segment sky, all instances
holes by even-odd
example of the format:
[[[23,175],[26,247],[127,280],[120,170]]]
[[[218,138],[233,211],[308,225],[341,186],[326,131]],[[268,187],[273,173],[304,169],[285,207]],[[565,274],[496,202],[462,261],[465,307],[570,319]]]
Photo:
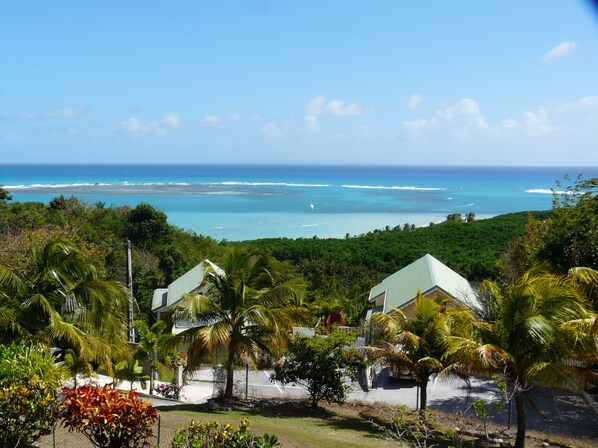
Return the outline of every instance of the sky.
[[[593,2],[578,0],[424,0],[312,1],[306,0],[188,1],[0,0],[0,163],[236,163],[449,165],[598,166],[598,8]]]

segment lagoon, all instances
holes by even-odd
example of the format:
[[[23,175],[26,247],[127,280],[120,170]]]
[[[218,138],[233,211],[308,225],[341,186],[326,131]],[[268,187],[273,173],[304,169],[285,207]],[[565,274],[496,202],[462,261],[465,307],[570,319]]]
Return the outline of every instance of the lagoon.
[[[170,224],[218,239],[243,240],[267,237],[343,237],[347,234],[356,235],[376,229],[408,223],[419,226],[443,220],[447,214],[474,212],[478,219],[516,211],[550,209],[552,202],[552,189],[563,189],[555,183],[568,175],[574,179],[581,174],[585,178],[598,177],[598,167],[435,167],[413,166],[311,166],[247,165],[4,165],[0,166],[0,181],[13,195],[15,201],[40,201],[45,203],[59,195],[75,195],[92,204],[100,202],[109,205],[135,205],[144,201],[166,212]]]

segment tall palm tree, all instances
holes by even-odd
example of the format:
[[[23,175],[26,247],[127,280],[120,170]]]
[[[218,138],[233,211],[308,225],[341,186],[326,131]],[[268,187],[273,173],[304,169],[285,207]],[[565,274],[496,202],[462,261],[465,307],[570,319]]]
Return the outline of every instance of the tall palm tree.
[[[193,372],[200,364],[215,355],[227,355],[225,398],[232,398],[234,365],[241,355],[246,355],[254,364],[259,350],[271,352],[284,345],[292,325],[307,321],[309,314],[301,303],[305,285],[298,279],[285,280],[275,261],[266,255],[241,249],[233,249],[222,265],[223,273],[219,273],[212,269],[207,274],[201,289],[202,293],[187,295],[173,313],[174,321],[192,319],[198,326],[189,329],[176,336],[174,341],[188,344],[186,372]]]
[[[451,335],[467,333],[475,320],[474,314],[471,310],[461,307],[455,306],[451,300],[445,297],[430,298],[423,296],[419,290],[415,299],[415,317],[408,317],[401,309],[395,308],[388,314],[378,312],[372,314],[372,320],[381,330],[385,340],[378,342],[377,346],[368,348],[369,354],[375,359],[384,359],[388,362],[400,368],[406,368],[416,377],[420,390],[420,411],[425,411],[427,403],[427,388],[430,376],[443,372],[452,361],[448,359],[449,339]],[[459,370],[445,370],[449,372],[458,374]]]
[[[0,265],[0,296],[4,296],[6,302],[11,304],[10,312],[0,313],[0,317],[13,315],[17,323],[13,330],[27,335],[33,339],[46,344],[74,350],[77,356],[83,356],[97,364],[110,365],[110,358],[126,339],[126,314],[127,298],[126,291],[121,284],[113,281],[102,279],[96,265],[88,259],[76,245],[67,241],[58,240],[48,242],[40,252],[35,255],[35,268],[27,278],[20,278],[7,267]]]
[[[535,385],[552,388],[562,388],[579,389],[582,385],[581,379],[585,371],[584,365],[575,360],[597,359],[597,348],[596,315],[591,311],[576,285],[568,279],[548,273],[540,267],[535,267],[523,274],[520,278],[503,288],[492,282],[486,282],[485,286],[492,293],[495,321],[479,332],[482,343],[472,338],[453,338],[453,353],[461,357],[472,371],[490,371],[503,375],[516,405],[517,419],[516,448],[525,447],[526,423],[525,410],[531,399],[530,392]]]

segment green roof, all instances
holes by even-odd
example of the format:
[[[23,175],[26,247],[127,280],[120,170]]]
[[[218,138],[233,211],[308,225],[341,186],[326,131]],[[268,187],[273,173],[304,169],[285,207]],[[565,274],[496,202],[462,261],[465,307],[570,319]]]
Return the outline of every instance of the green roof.
[[[384,312],[389,312],[392,307],[401,308],[409,304],[414,300],[418,290],[425,295],[435,290],[439,290],[443,294],[476,310],[482,310],[482,306],[468,281],[463,277],[429,254],[428,254],[393,274],[371,289],[369,299],[373,303],[377,298],[384,297]]]
[[[180,301],[184,295],[197,291],[203,282],[206,272],[209,267],[219,273],[223,272],[217,265],[206,259],[168,285],[168,288],[161,288],[154,291],[152,303],[152,311],[156,311],[163,307],[170,306]]]

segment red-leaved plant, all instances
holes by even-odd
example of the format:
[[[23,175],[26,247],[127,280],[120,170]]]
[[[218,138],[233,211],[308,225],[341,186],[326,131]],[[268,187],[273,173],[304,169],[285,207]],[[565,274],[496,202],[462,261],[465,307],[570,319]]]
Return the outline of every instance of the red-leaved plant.
[[[150,441],[153,436],[152,425],[157,421],[158,411],[153,408],[152,404],[139,398],[139,394],[133,391],[122,393],[108,385],[101,387],[83,386],[71,389],[63,389],[65,396],[63,404],[63,425],[70,431],[76,430],[82,432],[96,448],[124,448],[151,447]]]

